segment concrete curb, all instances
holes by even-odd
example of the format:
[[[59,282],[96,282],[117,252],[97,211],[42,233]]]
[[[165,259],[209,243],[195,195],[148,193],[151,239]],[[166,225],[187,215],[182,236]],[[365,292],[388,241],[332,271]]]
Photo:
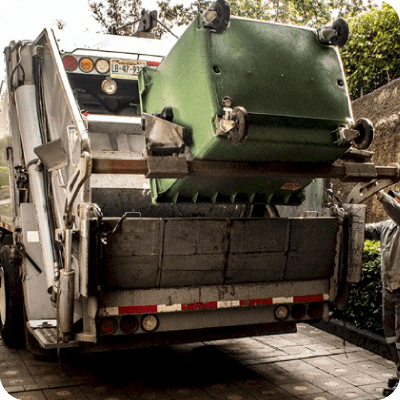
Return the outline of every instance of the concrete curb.
[[[351,323],[333,318],[330,322],[321,321],[311,324],[317,328],[332,334],[360,347],[364,348],[389,360],[393,359],[392,358],[389,348],[383,336],[378,335],[366,330],[357,328]]]

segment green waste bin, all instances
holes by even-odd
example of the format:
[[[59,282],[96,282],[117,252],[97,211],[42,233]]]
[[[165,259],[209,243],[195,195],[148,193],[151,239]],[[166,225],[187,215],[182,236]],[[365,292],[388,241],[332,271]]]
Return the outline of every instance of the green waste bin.
[[[159,115],[165,107],[171,107],[173,112],[173,122],[185,128],[185,140],[191,158],[201,160],[295,163],[314,163],[331,164],[345,153],[351,145],[339,141],[339,128],[353,123],[350,103],[338,49],[319,42],[316,31],[311,29],[255,20],[231,17],[228,28],[220,34],[205,28],[199,15],[187,29],[157,70],[143,68],[139,80],[142,112]],[[312,180],[308,178],[297,178],[295,182],[279,176],[273,179],[225,177],[209,179],[189,176],[183,179],[152,179],[153,199],[158,202],[200,201],[227,202],[256,202],[276,204],[300,204],[304,199],[302,191]],[[231,98],[232,108],[241,107],[247,111],[248,129],[246,138],[238,144],[219,131],[218,124],[225,114],[223,98]]]

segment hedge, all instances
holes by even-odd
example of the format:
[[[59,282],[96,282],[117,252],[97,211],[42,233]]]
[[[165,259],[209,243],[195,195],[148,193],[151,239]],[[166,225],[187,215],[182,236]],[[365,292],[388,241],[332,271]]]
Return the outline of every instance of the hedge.
[[[349,299],[347,315],[347,321],[353,323],[358,329],[366,329],[372,332],[382,334],[382,302],[381,267],[380,242],[365,240],[364,247],[362,274],[360,283],[351,285]]]

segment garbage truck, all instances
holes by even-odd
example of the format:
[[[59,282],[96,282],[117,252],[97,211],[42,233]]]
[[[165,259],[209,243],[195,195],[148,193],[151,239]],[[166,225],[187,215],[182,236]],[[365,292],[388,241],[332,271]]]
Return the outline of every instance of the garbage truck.
[[[0,311],[0,332],[5,343],[13,348],[33,343],[43,349],[79,347],[82,352],[103,351],[206,340],[296,332],[296,323],[329,318],[333,310],[346,308],[347,285],[360,279],[365,207],[362,202],[378,190],[400,180],[398,167],[375,166],[368,149],[373,137],[373,127],[367,119],[354,121],[339,52],[349,32],[345,21],[339,19],[330,28],[312,29],[230,16],[229,3],[218,0],[204,14],[197,17],[172,47],[151,37],[153,13],[143,15],[142,29],[129,36],[106,34],[73,36],[70,32],[45,29],[34,41],[14,40],[5,49],[6,79],[1,88]],[[347,199],[340,199],[329,186],[331,177],[355,184]]]

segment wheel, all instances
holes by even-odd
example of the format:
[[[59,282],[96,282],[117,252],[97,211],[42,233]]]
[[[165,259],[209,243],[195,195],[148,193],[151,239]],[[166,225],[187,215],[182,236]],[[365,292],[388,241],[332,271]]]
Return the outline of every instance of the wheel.
[[[25,340],[24,315],[23,298],[22,286],[19,272],[19,268],[10,261],[10,246],[3,246],[0,250],[0,332],[5,344],[13,348],[18,348],[23,347]]]
[[[347,22],[347,21],[342,18],[339,18],[333,22],[332,27],[336,32],[338,34],[331,39],[331,43],[336,46],[341,47],[342,47],[347,43],[349,36],[349,26]]]
[[[367,119],[363,118],[356,121],[356,122],[352,128],[360,133],[359,137],[355,138],[353,141],[355,147],[360,150],[367,150],[371,145],[373,141],[374,137],[374,128],[372,122]]]
[[[230,6],[228,2],[224,0],[217,0],[215,4],[213,9],[210,9],[210,11],[214,11],[217,13],[217,17],[211,22],[206,24],[205,26],[210,28],[214,30],[217,34],[224,32],[229,25],[230,17]]]

